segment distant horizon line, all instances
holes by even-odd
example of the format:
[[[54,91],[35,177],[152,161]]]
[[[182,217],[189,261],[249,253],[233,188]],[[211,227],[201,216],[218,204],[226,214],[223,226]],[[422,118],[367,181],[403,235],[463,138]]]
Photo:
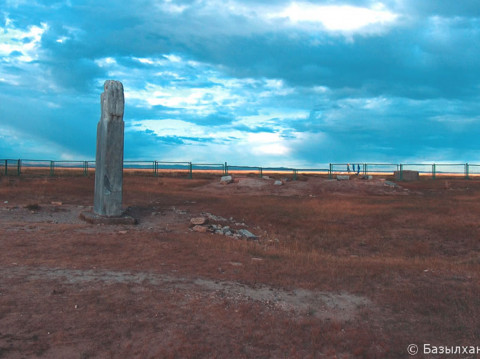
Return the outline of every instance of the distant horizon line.
[[[480,162],[476,163],[470,162],[442,161],[423,161],[415,162],[411,161],[401,162],[394,162],[396,161],[386,162],[353,161],[347,162],[338,161],[336,162],[326,162],[309,167],[316,167],[320,165],[335,166],[359,165],[376,166],[432,166],[436,165],[443,166],[480,166]],[[211,162],[183,161],[175,161],[148,159],[139,159],[135,160],[129,159],[124,159],[123,163],[129,163],[172,164],[180,164],[202,166],[228,166],[250,168],[273,168],[300,169],[305,166],[300,167],[300,166],[254,165],[244,165],[230,164],[226,161],[217,163]],[[88,160],[70,159],[48,159],[18,158],[0,158],[0,166],[13,162],[32,162],[65,163],[96,163],[95,159]]]

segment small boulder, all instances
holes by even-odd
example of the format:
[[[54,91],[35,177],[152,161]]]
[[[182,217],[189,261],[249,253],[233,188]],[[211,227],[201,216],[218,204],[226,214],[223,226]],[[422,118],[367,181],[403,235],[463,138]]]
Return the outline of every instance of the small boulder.
[[[228,176],[222,176],[220,180],[220,184],[221,183],[226,185],[227,184],[233,183],[233,177],[230,175],[226,175]]]
[[[276,180],[274,183],[274,185],[279,186],[283,185],[283,182],[280,180]]]
[[[336,178],[338,181],[346,180],[350,180],[350,176],[348,175],[337,175]]]
[[[190,223],[194,225],[203,225],[207,223],[208,223],[208,218],[204,217],[193,217],[195,218],[191,218]]]

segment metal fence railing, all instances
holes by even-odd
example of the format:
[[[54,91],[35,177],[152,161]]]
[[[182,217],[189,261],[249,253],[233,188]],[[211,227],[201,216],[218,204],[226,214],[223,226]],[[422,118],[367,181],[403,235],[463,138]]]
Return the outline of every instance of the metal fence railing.
[[[231,165],[224,163],[197,163],[176,161],[124,161],[124,174],[150,175],[155,176],[172,174],[176,176],[184,176],[192,179],[194,173],[220,174],[224,175],[234,173],[239,173],[255,175],[262,177],[269,174],[291,176],[294,181],[301,175],[322,175],[332,179],[336,175],[354,175],[393,176],[395,171],[400,173],[400,180],[404,171],[417,171],[420,176],[428,176],[434,179],[440,176],[448,176],[468,178],[473,177],[480,177],[480,164],[460,163],[332,163],[313,168],[271,167]],[[95,172],[95,161],[38,160],[26,159],[0,159],[0,176],[16,176],[25,175],[48,176],[57,176],[80,175],[87,176]]]

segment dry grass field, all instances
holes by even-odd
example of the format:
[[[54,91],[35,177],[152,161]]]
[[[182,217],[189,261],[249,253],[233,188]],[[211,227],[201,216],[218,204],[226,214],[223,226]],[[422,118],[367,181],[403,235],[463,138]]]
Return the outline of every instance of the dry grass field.
[[[126,176],[124,182],[124,205],[140,222],[134,226],[91,225],[79,219],[79,213],[92,208],[94,177],[1,177],[0,185],[0,358],[408,358],[408,344],[448,346],[480,345],[480,180],[444,179],[392,184],[379,179],[338,181],[312,176],[304,176],[275,187],[272,180],[239,176],[233,184],[221,185],[218,177],[206,175],[189,181],[185,178]],[[259,240],[236,239],[219,234],[192,232],[190,218],[202,216],[210,217],[210,223],[251,231]]]

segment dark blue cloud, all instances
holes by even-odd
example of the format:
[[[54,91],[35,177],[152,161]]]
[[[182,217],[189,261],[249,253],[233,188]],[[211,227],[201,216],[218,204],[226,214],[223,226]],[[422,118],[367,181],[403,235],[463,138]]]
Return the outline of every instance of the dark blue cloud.
[[[268,161],[279,154],[272,154],[271,139],[278,135],[279,144],[288,148],[284,155],[291,161],[307,161],[311,163],[354,160],[400,160],[406,158],[442,157],[471,158],[478,135],[480,59],[480,8],[476,1],[386,0],[384,5],[398,16],[397,22],[376,32],[341,33],[323,31],[321,27],[295,26],[282,20],[268,22],[263,12],[263,8],[282,9],[291,1],[248,0],[237,3],[239,11],[228,12],[220,2],[185,0],[170,5],[186,5],[185,9],[170,9],[163,1],[139,0],[120,4],[111,0],[99,2],[89,0],[82,2],[23,2],[16,6],[2,1],[1,23],[5,29],[12,28],[27,32],[33,25],[45,29],[35,50],[28,46],[36,41],[34,35],[14,39],[10,51],[0,55],[0,129],[23,133],[29,141],[17,150],[20,157],[35,140],[41,145],[51,143],[71,154],[93,158],[95,149],[96,124],[99,118],[99,98],[104,80],[113,77],[123,81],[127,92],[125,158],[155,157],[156,152],[174,156],[201,155],[226,143],[241,148],[235,156],[250,160],[254,150]],[[144,120],[165,120],[178,120],[208,129],[202,136],[162,136],[134,125]],[[311,4],[373,6],[377,1],[315,1]],[[267,150],[255,142],[263,133]],[[170,94],[176,96],[175,101],[167,101]],[[280,82],[272,85],[266,81],[272,79]],[[0,153],[12,153],[3,146]],[[196,89],[198,95],[185,90]],[[218,138],[209,134],[219,132]]]

